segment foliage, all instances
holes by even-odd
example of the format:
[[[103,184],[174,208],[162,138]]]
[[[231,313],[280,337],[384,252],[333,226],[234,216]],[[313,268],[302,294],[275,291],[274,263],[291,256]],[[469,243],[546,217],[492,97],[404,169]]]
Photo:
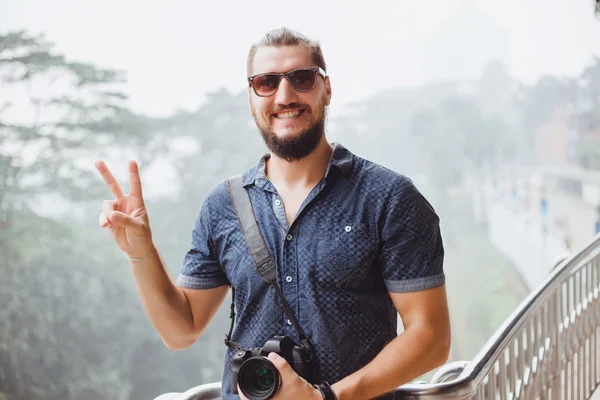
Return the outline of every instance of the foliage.
[[[119,87],[126,80],[121,72],[108,69],[102,69],[90,64],[71,61],[54,52],[52,44],[42,35],[34,36],[20,30],[0,36],[0,85],[6,93],[14,93],[13,99],[0,105],[0,163],[1,167],[0,184],[0,213],[18,207],[26,207],[42,195],[57,194],[70,201],[78,201],[98,196],[90,185],[95,178],[90,171],[79,167],[78,162],[97,148],[118,142],[131,144],[132,140],[146,130],[144,119],[133,114],[124,105],[126,97]],[[16,118],[22,114],[27,114],[26,118]]]
[[[117,143],[131,146],[147,120],[134,115],[124,105],[125,95],[117,90],[124,79],[121,73],[70,60],[53,51],[53,46],[42,36],[33,36],[25,32],[13,32],[0,36],[0,80],[4,93],[15,93],[0,108],[0,271],[4,281],[0,288],[0,300],[2,304],[0,336],[0,387],[9,399],[66,398],[105,399],[129,398],[132,384],[125,377],[129,374],[131,357],[151,338],[156,339],[139,309],[135,309],[136,299],[131,283],[107,267],[116,263],[114,256],[91,257],[98,251],[98,242],[87,226],[78,226],[71,220],[59,220],[39,215],[40,201],[48,198],[75,205],[87,199],[97,198],[100,192],[97,177],[78,163],[98,146]],[[15,118],[24,110],[31,112],[27,118]],[[129,342],[128,338],[140,338],[139,343]],[[118,354],[122,357],[106,357],[106,354]]]
[[[451,239],[446,236],[448,250],[445,261],[445,266],[447,277],[448,296],[452,322],[453,342],[451,360],[468,360],[473,358],[492,334],[504,321],[527,294],[526,285],[522,283],[512,264],[486,240],[486,232],[474,222],[469,202],[462,196],[453,202],[451,212],[445,214],[446,224],[452,226],[462,226],[463,230],[453,230]],[[465,282],[469,282],[468,288],[465,287]],[[467,341],[456,338],[468,338]]]

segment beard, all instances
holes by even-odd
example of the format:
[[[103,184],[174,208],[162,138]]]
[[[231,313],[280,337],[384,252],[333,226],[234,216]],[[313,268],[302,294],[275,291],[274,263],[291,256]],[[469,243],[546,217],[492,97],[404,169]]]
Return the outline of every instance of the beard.
[[[278,136],[277,133],[273,132],[270,123],[265,126],[261,126],[253,108],[252,112],[255,122],[269,151],[278,157],[289,162],[297,161],[311,154],[316,148],[324,135],[327,113],[327,107],[321,105],[322,112],[313,120],[308,128],[295,134],[287,135],[283,137]]]

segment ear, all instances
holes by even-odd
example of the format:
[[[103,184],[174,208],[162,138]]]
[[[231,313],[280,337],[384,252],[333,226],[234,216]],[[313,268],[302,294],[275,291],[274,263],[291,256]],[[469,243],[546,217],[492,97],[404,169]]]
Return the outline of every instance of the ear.
[[[332,95],[332,91],[331,87],[330,78],[328,75],[325,79],[326,94],[326,98],[325,105],[328,106],[329,106],[331,99]]]

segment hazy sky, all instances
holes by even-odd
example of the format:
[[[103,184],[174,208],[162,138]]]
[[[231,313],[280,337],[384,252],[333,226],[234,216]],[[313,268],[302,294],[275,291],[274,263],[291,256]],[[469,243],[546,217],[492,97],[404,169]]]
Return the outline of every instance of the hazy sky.
[[[210,1],[174,0],[170,1],[112,0],[97,1],[73,0],[0,0],[0,30],[26,29],[38,33],[45,33],[69,58],[125,70],[129,80],[127,88],[134,109],[156,114],[169,114],[177,107],[191,109],[200,105],[204,93],[223,86],[236,92],[245,88],[245,60],[249,46],[267,31],[285,25],[319,39],[323,47],[334,92],[332,112],[341,109],[344,103],[369,95],[379,89],[402,85],[416,85],[430,80],[475,76],[485,62],[494,56],[503,59],[514,76],[530,82],[543,73],[577,74],[594,54],[600,55],[600,21],[593,17],[592,0],[518,0],[490,1],[460,0],[431,2],[419,1],[363,1],[352,7],[348,1],[307,0],[290,2],[258,1]]]

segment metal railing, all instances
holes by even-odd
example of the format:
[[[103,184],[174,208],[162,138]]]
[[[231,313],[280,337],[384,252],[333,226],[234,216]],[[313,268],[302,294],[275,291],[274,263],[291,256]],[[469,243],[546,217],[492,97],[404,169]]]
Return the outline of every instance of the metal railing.
[[[600,234],[578,253],[565,259],[552,269],[549,276],[537,290],[533,291],[505,321],[488,341],[472,361],[460,361],[449,363],[439,368],[428,383],[412,383],[401,386],[394,392],[402,398],[413,399],[553,399],[589,399],[600,381],[600,359],[598,338],[600,323],[599,291],[600,287]],[[184,393],[162,395],[154,400],[207,400],[220,399],[220,382],[194,387]]]

